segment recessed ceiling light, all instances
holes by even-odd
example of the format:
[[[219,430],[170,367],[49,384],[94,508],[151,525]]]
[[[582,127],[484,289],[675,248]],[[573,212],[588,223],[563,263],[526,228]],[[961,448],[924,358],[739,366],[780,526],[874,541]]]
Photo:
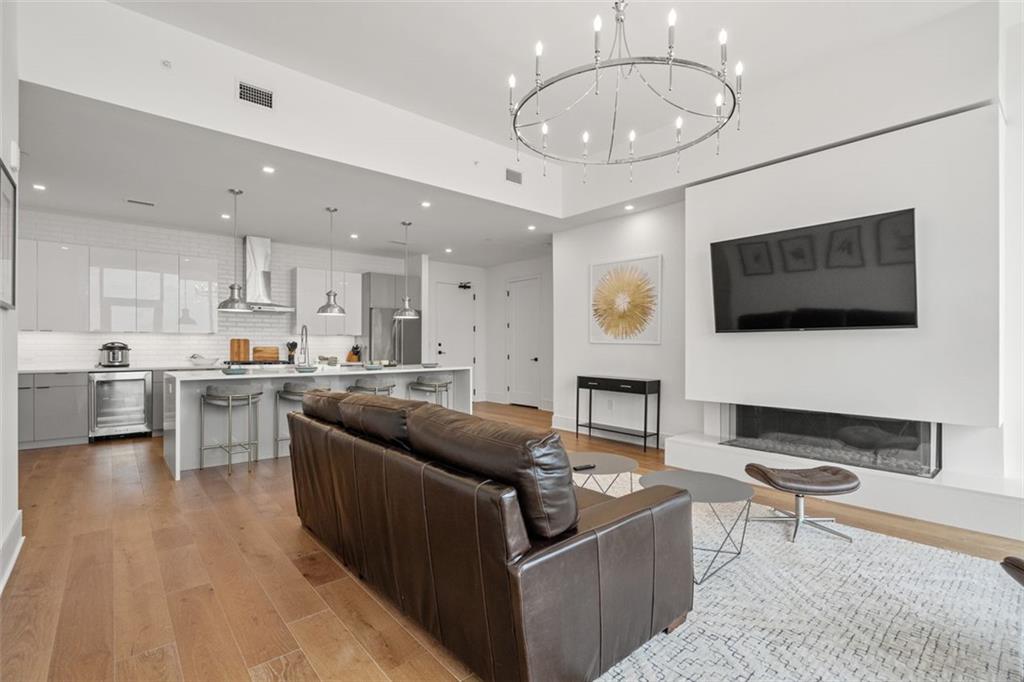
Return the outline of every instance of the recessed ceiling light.
[[[358,239],[359,237],[359,235],[355,233],[350,234],[350,236],[351,239]]]
[[[46,186],[41,184],[33,184],[32,186],[34,190],[40,191],[44,191],[46,190]]]
[[[529,231],[533,231],[536,230],[536,226],[531,224],[532,225],[528,225],[527,228]]]
[[[429,201],[422,201],[421,203],[421,207],[425,208],[429,208],[431,206],[431,202]]]
[[[630,204],[629,204],[624,207],[624,209],[627,211],[631,211],[635,209],[634,205]]]
[[[263,172],[267,174],[272,174],[275,172],[275,168],[270,166],[264,166],[262,169]]]
[[[445,248],[445,253],[452,253],[453,249],[451,248]]]
[[[221,219],[228,220],[231,218],[230,214],[228,214],[224,213],[220,215]]]

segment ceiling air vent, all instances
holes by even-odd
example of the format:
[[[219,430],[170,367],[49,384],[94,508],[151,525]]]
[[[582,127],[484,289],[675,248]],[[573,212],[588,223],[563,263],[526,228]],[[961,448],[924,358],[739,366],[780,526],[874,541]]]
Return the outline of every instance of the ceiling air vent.
[[[238,87],[238,98],[243,101],[270,109],[273,109],[273,91],[243,82],[239,82]]]
[[[507,168],[506,171],[506,180],[513,183],[522,185],[522,172]]]
[[[155,207],[155,204],[156,203],[142,200],[129,199],[125,199],[127,203],[132,204],[150,207]]]

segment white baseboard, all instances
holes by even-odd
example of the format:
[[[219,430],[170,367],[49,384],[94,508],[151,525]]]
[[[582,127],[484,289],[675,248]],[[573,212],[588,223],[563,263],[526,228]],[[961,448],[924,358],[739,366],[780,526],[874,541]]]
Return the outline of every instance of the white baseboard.
[[[0,545],[0,592],[2,592],[13,571],[14,566],[19,555],[25,539],[22,533],[22,512],[19,508]]]

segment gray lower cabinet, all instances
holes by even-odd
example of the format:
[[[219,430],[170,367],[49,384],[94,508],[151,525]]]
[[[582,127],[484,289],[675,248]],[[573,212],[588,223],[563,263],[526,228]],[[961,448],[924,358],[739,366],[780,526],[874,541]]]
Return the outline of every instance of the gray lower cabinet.
[[[87,373],[48,373],[35,375],[33,414],[33,440],[42,441],[88,437],[88,396]]]
[[[31,383],[32,376],[28,376],[29,385],[23,386],[19,376],[18,401],[18,443],[34,441],[34,389]]]

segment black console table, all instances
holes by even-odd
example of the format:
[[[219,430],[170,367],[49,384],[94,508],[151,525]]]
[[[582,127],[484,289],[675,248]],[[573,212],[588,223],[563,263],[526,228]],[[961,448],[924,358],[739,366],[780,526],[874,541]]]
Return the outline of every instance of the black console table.
[[[576,433],[578,437],[581,427],[587,429],[590,436],[596,430],[642,438],[643,450],[646,451],[648,438],[654,437],[656,448],[660,439],[660,380],[601,376],[577,376],[576,410]],[[634,429],[603,424],[594,423],[592,413],[593,391],[600,391],[644,395],[644,420],[642,429]],[[589,390],[587,422],[580,423],[580,390]],[[649,431],[649,398],[653,395],[658,397],[655,415],[655,431]]]

